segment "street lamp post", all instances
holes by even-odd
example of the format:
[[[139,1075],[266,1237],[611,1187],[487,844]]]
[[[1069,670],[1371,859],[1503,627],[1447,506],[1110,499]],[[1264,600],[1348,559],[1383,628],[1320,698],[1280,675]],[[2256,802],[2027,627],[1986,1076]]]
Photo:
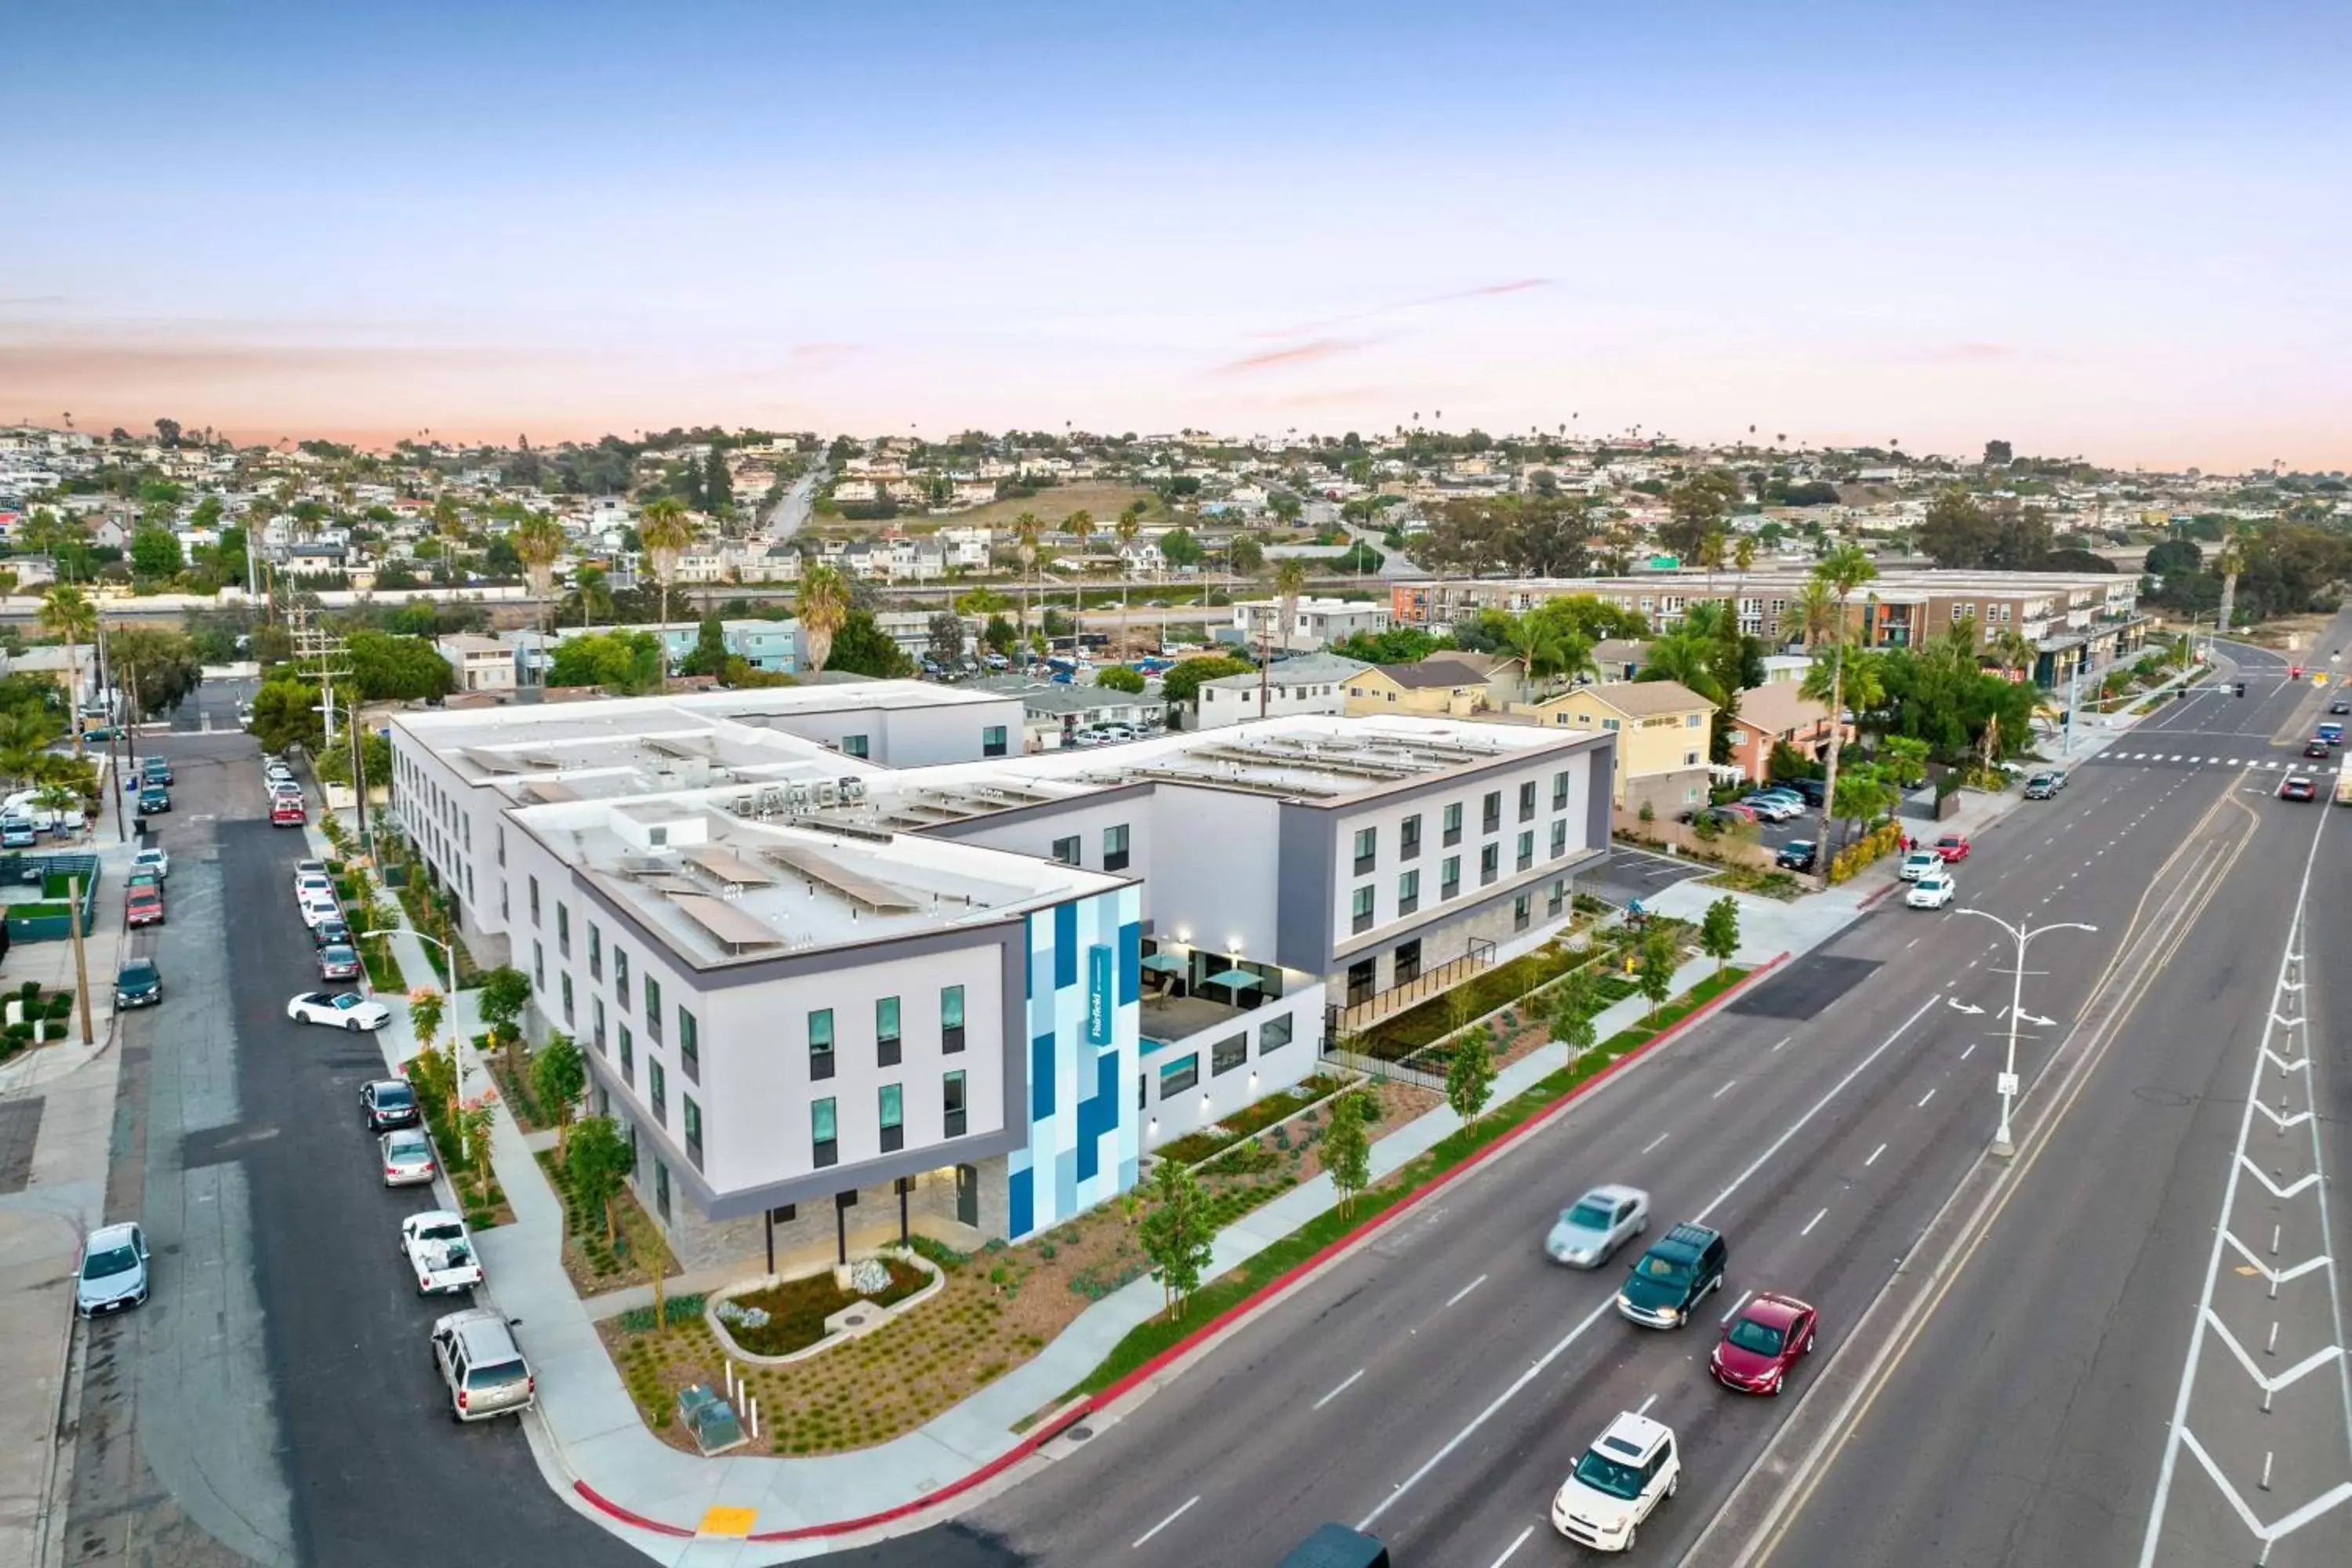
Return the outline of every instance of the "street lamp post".
[[[1997,1083],[2000,1107],[2000,1124],[1991,1152],[2003,1160],[2015,1154],[2011,1132],[2011,1113],[2019,1088],[2016,1056],[2025,959],[2028,947],[2032,939],[2053,931],[2074,930],[2095,933],[2097,926],[2080,922],[2056,922],[2030,930],[1976,908],[1964,908],[1958,912],[1990,920],[2012,937],[2016,949],[2011,1005],[2009,1009],[2005,1068]]]

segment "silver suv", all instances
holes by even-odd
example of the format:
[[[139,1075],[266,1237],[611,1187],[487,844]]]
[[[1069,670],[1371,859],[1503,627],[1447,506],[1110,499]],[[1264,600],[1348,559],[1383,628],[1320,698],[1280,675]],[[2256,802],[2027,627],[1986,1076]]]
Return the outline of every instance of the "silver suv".
[[[511,1333],[509,1321],[493,1310],[476,1308],[446,1315],[435,1322],[432,1337],[434,1359],[450,1396],[452,1419],[467,1422],[520,1413],[535,1402],[535,1379]]]

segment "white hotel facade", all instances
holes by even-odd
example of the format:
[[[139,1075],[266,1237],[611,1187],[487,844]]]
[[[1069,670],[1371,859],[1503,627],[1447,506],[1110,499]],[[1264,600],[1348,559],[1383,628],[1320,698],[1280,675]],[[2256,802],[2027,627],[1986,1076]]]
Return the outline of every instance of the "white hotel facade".
[[[1541,941],[1567,918],[1569,882],[1607,853],[1611,736],[1416,718],[1285,718],[1084,752],[1015,755],[992,736],[1018,735],[1018,702],[908,681],[871,683],[397,716],[394,813],[464,910],[464,931],[484,963],[509,961],[533,979],[532,1036],[562,1029],[589,1047],[592,1110],[616,1117],[637,1148],[636,1191],[689,1266],[825,1239],[845,1250],[881,1230],[920,1229],[961,1244],[1032,1237],[1134,1184],[1150,1150],[1312,1074],[1333,1010],[1370,1004],[1472,951],[1500,957]]]

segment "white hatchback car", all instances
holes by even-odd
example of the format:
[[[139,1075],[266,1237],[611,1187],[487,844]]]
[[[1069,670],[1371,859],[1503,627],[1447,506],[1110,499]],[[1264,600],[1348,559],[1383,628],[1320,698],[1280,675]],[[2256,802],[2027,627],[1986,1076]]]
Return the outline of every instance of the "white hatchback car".
[[[1550,1513],[1555,1529],[1570,1540],[1600,1551],[1622,1552],[1633,1547],[1638,1525],[1679,1488],[1680,1464],[1675,1435],[1665,1425],[1632,1412],[1616,1416],[1579,1461],[1556,1495]]]
[[[1910,908],[1937,910],[1948,906],[1957,894],[1957,879],[1949,871],[1938,869],[1929,872],[1912,883],[1906,892],[1906,902]]]
[[[1586,1194],[1562,1213],[1546,1238],[1546,1252],[1555,1261],[1577,1268],[1601,1268],[1624,1242],[1645,1230],[1650,1204],[1645,1192],[1622,1185],[1603,1185]]]

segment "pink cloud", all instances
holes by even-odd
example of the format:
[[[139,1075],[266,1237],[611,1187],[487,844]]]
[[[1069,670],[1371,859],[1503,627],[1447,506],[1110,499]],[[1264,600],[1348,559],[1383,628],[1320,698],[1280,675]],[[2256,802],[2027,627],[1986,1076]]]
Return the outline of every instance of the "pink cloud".
[[[1459,301],[1506,296],[1550,287],[1553,279],[1532,276],[1378,306],[1367,310],[1253,334],[1256,338],[1281,339],[1323,331],[1328,328]]]
[[[1360,350],[1370,340],[1322,337],[1285,348],[1267,350],[1248,355],[1220,367],[1223,374],[1244,374],[1325,361]]]

